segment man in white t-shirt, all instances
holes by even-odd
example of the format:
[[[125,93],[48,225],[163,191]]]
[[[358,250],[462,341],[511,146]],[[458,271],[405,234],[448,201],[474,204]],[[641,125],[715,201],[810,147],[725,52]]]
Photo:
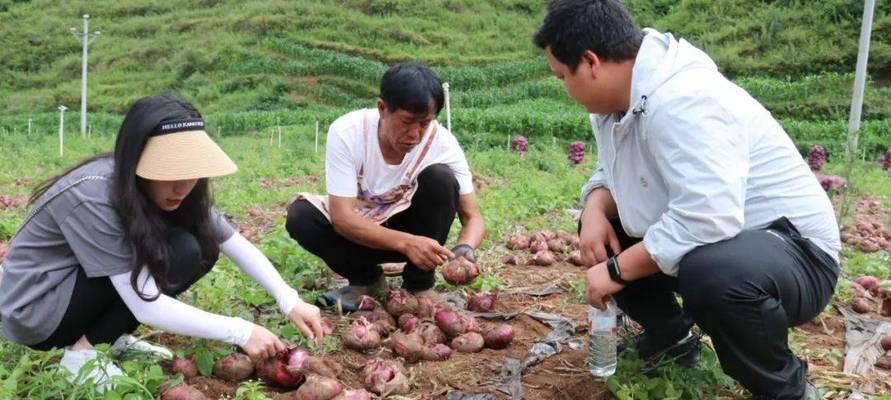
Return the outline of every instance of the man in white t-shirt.
[[[484,233],[484,223],[477,204],[470,171],[464,153],[453,135],[435,120],[443,105],[444,97],[441,81],[430,69],[421,65],[408,63],[393,66],[383,76],[377,108],[353,111],[337,119],[329,128],[326,153],[326,175],[327,195],[302,194],[289,206],[286,226],[291,236],[304,248],[323,259],[331,269],[349,281],[349,286],[322,295],[319,302],[328,307],[339,301],[345,310],[355,309],[355,299],[362,295],[380,296],[387,287],[380,263],[407,262],[402,272],[403,288],[418,295],[436,297],[433,287],[435,268],[456,257],[472,259]],[[457,244],[450,250],[443,247],[457,212],[462,225]]]
[[[724,77],[706,54],[685,41],[651,29],[639,30],[621,0],[554,0],[534,41],[543,51],[553,74],[563,81],[567,94],[590,112],[598,149],[598,162],[594,173],[581,192],[584,208],[580,218],[580,248],[586,265],[586,300],[601,310],[610,298],[645,330],[636,340],[637,354],[653,365],[663,356],[682,366],[696,366],[699,354],[698,339],[689,331],[694,322],[711,338],[724,371],[752,393],[754,399],[818,399],[817,389],[806,381],[807,364],[795,356],[788,346],[788,329],[817,317],[831,299],[839,272],[839,232],[831,202],[781,126],[753,97]],[[683,308],[676,299],[675,292],[683,299]]]

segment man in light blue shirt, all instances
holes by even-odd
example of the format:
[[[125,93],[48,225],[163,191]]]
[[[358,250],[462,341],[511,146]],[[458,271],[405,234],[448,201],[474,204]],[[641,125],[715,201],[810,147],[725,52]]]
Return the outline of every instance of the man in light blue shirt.
[[[649,361],[661,355],[674,356],[681,365],[694,366],[698,358],[698,342],[689,330],[694,322],[711,337],[725,372],[740,382],[757,399],[813,399],[817,390],[806,381],[806,364],[792,353],[787,344],[788,329],[816,317],[831,299],[838,274],[839,231],[829,199],[778,122],[751,96],[721,75],[714,63],[704,52],[670,34],[639,28],[619,0],[554,0],[534,41],[544,52],[552,72],[565,83],[566,93],[590,112],[598,148],[597,168],[582,192],[584,208],[580,218],[580,245],[587,270],[586,300],[600,309],[611,295],[625,312],[646,329],[637,342],[639,354]],[[677,303],[675,292],[683,298],[683,308]]]

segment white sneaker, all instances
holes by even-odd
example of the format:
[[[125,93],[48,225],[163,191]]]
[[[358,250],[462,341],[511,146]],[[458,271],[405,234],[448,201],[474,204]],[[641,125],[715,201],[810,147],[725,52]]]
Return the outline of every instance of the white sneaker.
[[[111,347],[110,352],[115,358],[120,358],[129,353],[134,352],[142,355],[164,359],[173,359],[173,353],[168,349],[159,345],[152,344],[146,341],[140,340],[133,336],[128,334],[124,334],[119,337]]]
[[[67,381],[74,384],[82,384],[90,380],[95,383],[97,392],[103,393],[107,390],[114,389],[114,385],[111,381],[114,376],[127,376],[124,372],[112,362],[99,359],[97,351],[93,349],[83,350],[71,350],[66,348],[60,362],[60,366],[68,372]],[[82,368],[89,363],[92,368]]]

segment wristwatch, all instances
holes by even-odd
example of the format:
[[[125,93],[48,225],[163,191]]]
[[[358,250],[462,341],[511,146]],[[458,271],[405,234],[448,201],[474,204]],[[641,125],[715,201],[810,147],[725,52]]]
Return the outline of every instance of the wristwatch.
[[[630,282],[623,279],[621,274],[621,270],[619,267],[616,256],[612,256],[607,260],[606,264],[610,279],[617,283],[624,285],[628,285]]]

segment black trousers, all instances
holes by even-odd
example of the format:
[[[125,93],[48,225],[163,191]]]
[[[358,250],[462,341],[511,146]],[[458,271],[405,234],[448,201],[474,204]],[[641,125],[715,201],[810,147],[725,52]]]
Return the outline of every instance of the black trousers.
[[[91,344],[112,343],[122,335],[135,331],[139,323],[118,294],[108,277],[88,278],[82,268],[78,267],[76,282],[68,307],[59,325],[47,340],[29,347],[38,350],[47,350],[72,345],[84,335]],[[170,249],[170,258],[166,274],[167,284],[160,289],[167,296],[175,296],[183,292],[209,271],[220,254],[203,257],[199,243],[195,236],[183,229],[175,228],[168,231],[166,239]]]
[[[744,231],[733,238],[694,249],[681,260],[677,278],[660,273],[633,282],[614,296],[620,308],[647,331],[649,337],[663,338],[666,345],[682,339],[694,322],[711,338],[723,370],[751,392],[756,399],[798,399],[804,394],[807,365],[794,355],[788,347],[788,329],[817,317],[832,297],[839,272],[838,264],[827,254],[799,234],[796,228],[785,218],[780,218],[764,229]],[[640,240],[626,235],[620,222],[615,220],[613,224],[624,250]],[[682,309],[673,293],[678,293],[684,302]]]
[[[351,285],[366,286],[378,280],[382,273],[379,264],[390,262],[407,262],[402,274],[404,288],[411,291],[426,290],[434,286],[434,271],[423,271],[412,263],[402,253],[375,249],[354,242],[337,233],[328,219],[314,206],[306,200],[292,202],[288,210],[286,227],[291,237],[308,251],[322,259],[333,271],[347,279]],[[424,169],[418,176],[418,187],[409,208],[393,216],[382,225],[387,228],[434,239],[444,245],[456,215],[458,199],[458,183],[452,170],[444,164],[434,164]]]

